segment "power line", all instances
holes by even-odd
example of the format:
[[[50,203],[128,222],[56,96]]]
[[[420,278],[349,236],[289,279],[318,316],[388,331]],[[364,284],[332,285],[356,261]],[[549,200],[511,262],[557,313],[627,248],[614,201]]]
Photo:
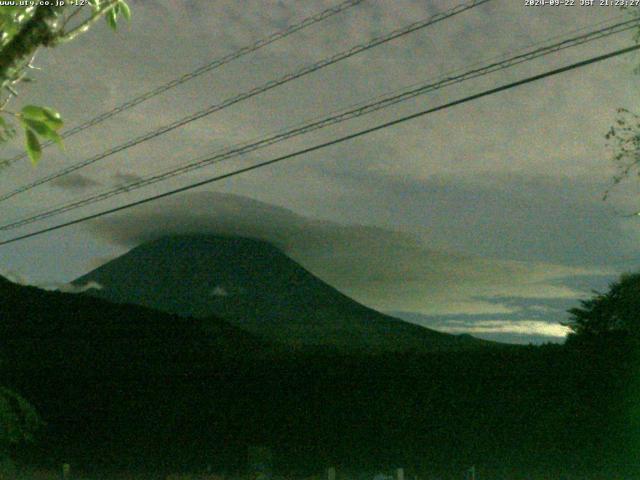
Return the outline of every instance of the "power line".
[[[585,60],[563,67],[555,69],[533,76],[497,87],[444,104],[387,122],[344,136],[265,161],[224,174],[220,175],[169,191],[73,220],[0,242],[0,246],[8,244],[97,218],[120,211],[209,184],[244,173],[268,166],[350,140],[424,116],[442,110],[530,83],[546,78],[602,61],[640,49],[640,44],[638,44]]]
[[[107,120],[120,113],[136,106],[167,91],[246,55],[252,53],[277,41],[285,38],[293,34],[363,2],[365,0],[347,0],[347,1],[306,18],[299,22],[259,40],[252,44],[241,48],[229,54],[214,60],[200,67],[129,100],[122,104],[62,133],[61,137],[65,139]],[[1,163],[7,166],[27,157],[25,152]],[[44,149],[55,142],[49,141],[43,144]]]
[[[484,67],[473,69],[455,76],[447,76],[436,82],[414,86],[397,94],[388,95],[370,103],[366,103],[303,125],[256,141],[225,149],[218,153],[195,160],[189,163],[97,194],[59,206],[44,212],[5,224],[0,226],[0,230],[10,230],[69,211],[104,200],[117,195],[150,185],[187,172],[222,162],[283,141],[295,137],[380,110],[426,93],[471,79],[486,75],[553,53],[599,39],[637,27],[640,23],[640,19],[633,19],[573,37],[499,61],[490,63]]]
[[[30,183],[0,196],[0,203],[14,196],[78,170],[110,156],[179,128],[204,117],[299,78],[390,41],[401,37],[439,22],[492,0],[473,0],[467,3],[459,5],[449,10],[403,27],[342,52],[333,55],[296,71],[240,94],[169,124],[144,134],[94,156]]]
[[[287,139],[370,113],[434,90],[510,67],[552,53],[634,28],[638,25],[639,20],[630,20],[582,35],[570,38],[557,43],[515,56],[499,62],[495,62],[481,68],[471,70],[454,77],[446,77],[438,82],[419,86],[368,104],[362,105],[299,127],[272,136],[265,139],[224,150],[219,154],[202,158],[181,166],[92,196],[56,207],[54,209],[0,226],[0,230],[7,230],[15,228],[109,198],[116,195],[162,181],[168,178],[242,155],[258,149],[275,144]]]

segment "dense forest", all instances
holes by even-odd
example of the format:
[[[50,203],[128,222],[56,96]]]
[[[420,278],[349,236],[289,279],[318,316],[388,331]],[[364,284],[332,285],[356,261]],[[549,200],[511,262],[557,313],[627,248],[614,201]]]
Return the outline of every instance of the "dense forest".
[[[631,461],[638,446],[638,417],[631,417],[637,398],[637,345],[631,336],[609,335],[537,347],[498,346],[465,352],[378,355],[292,352],[255,338],[219,320],[216,335],[203,335],[200,322],[130,305],[117,305],[86,296],[43,291],[2,281],[2,381],[32,402],[45,423],[33,443],[14,448],[12,454],[21,462],[53,468],[65,461],[86,472],[135,471],[164,475],[170,472],[245,472],[248,446],[265,445],[273,451],[273,472],[284,475],[309,475],[322,472],[329,464],[351,473],[402,467],[423,479],[436,474],[448,479],[473,464],[489,478],[513,478],[514,474],[545,475],[580,474],[585,478],[634,478],[639,466]]]

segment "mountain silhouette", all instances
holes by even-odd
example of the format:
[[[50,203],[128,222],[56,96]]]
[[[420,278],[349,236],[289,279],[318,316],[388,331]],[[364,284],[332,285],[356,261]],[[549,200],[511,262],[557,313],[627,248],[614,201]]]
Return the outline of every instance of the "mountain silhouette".
[[[186,408],[184,403],[197,404],[191,411],[191,416],[210,415],[213,408],[232,398],[218,393],[229,386],[225,376],[230,372],[241,376],[243,371],[260,366],[275,348],[250,334],[215,317],[199,319],[168,314],[137,305],[117,304],[82,294],[49,291],[13,283],[0,276],[0,385],[16,390],[34,406],[45,424],[38,436],[38,449],[26,452],[25,461],[55,458],[58,463],[69,458],[88,464],[98,457],[107,459],[114,454],[123,460],[134,443],[138,442],[135,451],[166,438],[166,433],[158,432],[157,428],[172,428],[172,419]]]
[[[205,320],[168,314],[137,305],[117,304],[82,294],[43,290],[35,287],[15,284],[0,276],[0,339],[1,353],[14,359],[16,365],[31,365],[38,369],[73,370],[111,372],[120,368],[130,370],[135,367],[147,372],[155,366],[162,371],[175,367],[188,371],[197,367],[201,357],[210,357],[212,353],[221,358],[238,358],[244,354],[269,350],[267,343],[213,315]]]
[[[214,316],[195,318],[159,312],[139,305],[116,304],[82,294],[55,292],[17,285],[0,277],[0,375],[2,386],[18,392],[34,406],[45,423],[34,444],[15,451],[23,463],[47,466],[70,462],[84,478],[108,478],[107,473],[136,471],[148,478],[165,478],[170,472],[246,472],[247,451],[251,445],[266,445],[273,450],[277,470],[290,478],[304,478],[333,464],[358,471],[366,467],[389,470],[400,464],[446,479],[468,467],[470,459],[490,478],[515,478],[517,472],[549,472],[544,478],[561,478],[560,473],[577,471],[581,478],[639,478],[633,458],[637,426],[624,413],[633,400],[628,390],[637,376],[637,356],[622,348],[596,350],[562,346],[456,349],[413,352],[367,352],[284,351]],[[359,323],[375,334],[404,339],[409,335],[386,316],[356,317],[357,312],[370,310],[356,304],[344,324]],[[216,284],[216,297],[230,298],[232,283]],[[235,240],[234,244],[250,245],[279,257],[277,252],[257,243]],[[326,298],[352,305],[327,286]],[[425,330],[422,338],[455,338]],[[229,262],[223,266],[237,273],[238,267]],[[303,289],[294,283],[289,292]]]
[[[165,236],[140,245],[121,256],[77,279],[74,283],[78,286],[94,280],[103,287],[86,292],[114,302],[139,304],[173,314],[203,318],[215,315],[259,337],[298,349],[321,348],[352,352],[401,351],[434,351],[475,347],[485,343],[466,335],[457,336],[438,332],[385,315],[360,304],[319,279],[267,242],[247,238],[206,235]]]

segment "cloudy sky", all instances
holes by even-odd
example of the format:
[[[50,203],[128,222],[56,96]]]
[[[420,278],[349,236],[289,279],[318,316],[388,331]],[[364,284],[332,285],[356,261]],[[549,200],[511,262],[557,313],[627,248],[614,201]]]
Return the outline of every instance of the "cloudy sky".
[[[631,73],[640,56],[631,54],[458,106],[300,157],[102,219],[1,247],[0,271],[45,286],[69,281],[144,240],[168,233],[205,232],[252,236],[271,241],[320,277],[365,304],[438,329],[512,341],[561,341],[566,311],[593,289],[603,289],[617,275],[640,265],[640,220],[622,216],[639,205],[638,183],[628,182],[601,201],[615,171],[604,138],[620,106],[638,110],[638,76]],[[279,87],[3,202],[0,218],[3,224],[185,163],[223,148],[257,139],[453,71],[462,71],[536,43],[553,41],[625,15],[615,7],[526,7],[524,1],[495,0]],[[153,0],[131,2],[134,20],[114,34],[101,23],[76,42],[37,55],[36,82],[22,86],[19,102],[55,106],[71,127],[146,91],[335,4],[336,0],[258,1]],[[24,160],[0,173],[0,193],[5,193],[125,141],[382,34],[459,5],[457,0],[366,0],[359,5],[150,100],[68,140],[64,151],[49,148],[37,169]],[[246,166],[506,83],[632,44],[632,34],[627,32],[424,95],[396,106],[236,158],[19,229],[1,232],[2,240]],[[19,144],[2,148],[4,158],[19,152]]]

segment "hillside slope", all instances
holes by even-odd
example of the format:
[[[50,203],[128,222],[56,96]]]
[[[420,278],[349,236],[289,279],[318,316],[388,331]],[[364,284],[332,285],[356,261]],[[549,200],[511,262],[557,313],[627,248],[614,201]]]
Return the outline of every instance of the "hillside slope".
[[[95,281],[104,287],[87,293],[117,302],[134,303],[185,316],[206,317],[214,314],[237,326],[263,338],[298,348],[322,347],[346,351],[430,351],[466,348],[481,345],[480,341],[467,336],[455,336],[434,331],[390,317],[359,304],[316,277],[268,243],[247,238],[191,235],[166,237],[140,245],[116,259],[77,279],[76,284]]]
[[[216,317],[203,320],[172,315],[135,305],[115,304],[85,295],[42,290],[34,287],[18,285],[0,277],[0,343],[2,356],[11,358],[18,365],[36,367],[40,370],[110,372],[120,369],[128,371],[139,369],[148,373],[157,368],[159,372],[193,371],[203,358],[235,358],[250,352],[257,353],[267,347],[266,343]]]

